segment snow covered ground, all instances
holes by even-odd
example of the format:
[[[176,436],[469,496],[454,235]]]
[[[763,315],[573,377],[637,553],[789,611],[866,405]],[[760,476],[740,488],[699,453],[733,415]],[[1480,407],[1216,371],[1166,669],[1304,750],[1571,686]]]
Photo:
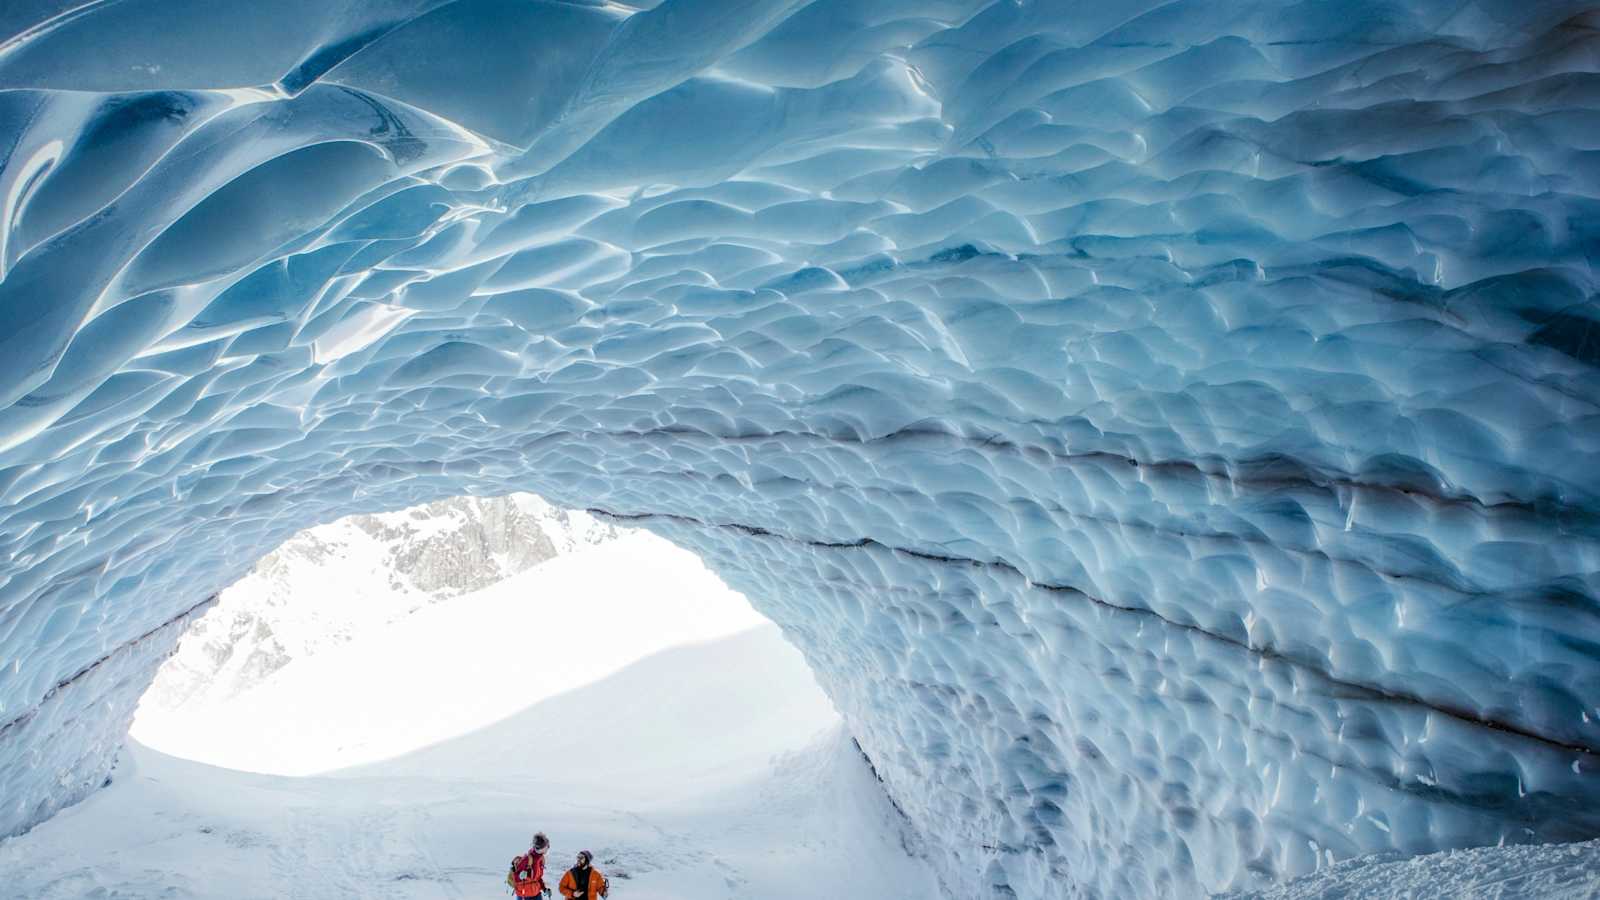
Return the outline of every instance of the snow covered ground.
[[[159,898],[471,898],[505,896],[504,866],[538,828],[551,834],[555,862],[566,865],[578,849],[591,849],[616,885],[612,897],[777,900],[840,896],[893,900],[942,896],[930,868],[817,686],[800,654],[689,554],[651,535],[635,534],[548,563],[474,594],[440,603],[288,665],[228,703],[146,711],[108,789],[0,848],[0,884],[6,897],[52,900]]]
[[[1408,858],[1393,853],[1377,854],[1347,861],[1269,890],[1228,895],[1229,900],[1435,900],[1442,897],[1463,900],[1591,900],[1600,896],[1600,840],[1586,843],[1491,847],[1462,851],[1449,851]]]

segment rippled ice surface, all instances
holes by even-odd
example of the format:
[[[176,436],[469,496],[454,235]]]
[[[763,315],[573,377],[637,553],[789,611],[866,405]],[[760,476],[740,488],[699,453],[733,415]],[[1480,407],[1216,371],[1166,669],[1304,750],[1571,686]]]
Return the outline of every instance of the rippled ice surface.
[[[1354,855],[1600,834],[1600,386],[1595,261],[1600,242],[1600,16],[1572,2],[995,2],[952,0],[274,3],[143,0],[85,6],[30,0],[0,15],[0,391],[0,833],[26,828],[101,783],[141,689],[193,610],[290,534],[316,522],[452,496],[526,490],[648,526],[700,552],[802,648],[900,805],[935,844],[959,897],[1131,897],[1253,887]]]

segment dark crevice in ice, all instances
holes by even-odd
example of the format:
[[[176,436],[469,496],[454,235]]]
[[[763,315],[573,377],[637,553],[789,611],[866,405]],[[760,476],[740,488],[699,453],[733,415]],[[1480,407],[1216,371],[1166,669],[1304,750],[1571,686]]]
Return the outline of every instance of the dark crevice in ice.
[[[1192,624],[1175,621],[1147,608],[1122,605],[1093,596],[1074,586],[1041,582],[1031,579],[1013,564],[998,560],[983,560],[892,546],[867,537],[849,541],[818,541],[792,537],[757,526],[730,522],[708,522],[687,516],[661,513],[626,514],[590,507],[588,513],[618,521],[670,521],[699,527],[732,530],[749,536],[775,539],[823,549],[877,549],[941,564],[974,567],[1006,572],[1025,581],[1031,587],[1053,593],[1073,596],[1103,608],[1151,618],[1166,626],[1238,648],[1260,659],[1283,662],[1324,681],[1333,688],[1350,692],[1348,699],[1402,704],[1420,707],[1472,726],[1481,727],[1534,741],[1547,746],[1587,756],[1600,756],[1600,749],[1548,736],[1510,722],[1479,717],[1469,711],[1404,692],[1369,684],[1344,680],[1314,664],[1268,646],[1259,646]]]
[[[1570,827],[1563,839],[1583,840],[1600,826],[1600,809],[1591,809],[1566,798],[1544,792],[1520,793],[1514,785],[1501,785],[1501,791],[1490,788],[1475,792],[1453,789],[1415,779],[1403,778],[1390,769],[1364,764],[1359,761],[1341,759],[1295,740],[1290,734],[1246,721],[1213,703],[1211,710],[1243,730],[1285,746],[1290,753],[1315,759],[1352,776],[1362,778],[1385,789],[1403,793],[1432,802],[1446,803],[1468,809],[1495,810],[1513,819],[1530,824],[1557,820]],[[916,692],[937,694],[948,707],[965,706],[969,698],[957,697],[950,687],[908,679],[905,683]],[[1104,764],[1104,755],[1090,743],[1079,742],[1077,749],[1079,756],[1092,764]],[[1280,706],[1277,700],[1253,697],[1252,702]],[[1070,780],[1070,774],[1057,772],[1051,774]],[[1212,816],[1213,821],[1226,823]]]
[[[1119,529],[1211,541],[1266,547],[1305,558],[1341,565],[1354,566],[1388,580],[1421,582],[1461,597],[1463,601],[1497,600],[1505,603],[1529,599],[1548,602],[1565,602],[1568,594],[1555,584],[1524,586],[1515,590],[1486,589],[1468,582],[1439,559],[1440,565],[1423,565],[1407,570],[1384,566],[1354,555],[1337,555],[1320,548],[1276,542],[1257,534],[1199,529],[1195,527],[1177,527],[1075,511],[1038,497],[1029,497],[1030,502],[1051,513],[1079,522],[1090,522]],[[718,477],[688,468],[668,470],[664,468],[648,469],[613,468],[612,475],[666,476],[692,480],[713,481]],[[812,482],[817,486],[827,490],[860,495],[860,486],[849,482]],[[914,496],[915,490],[874,485],[872,491],[876,494],[895,496]],[[1592,615],[1600,611],[1592,606],[1582,610]]]
[[[834,444],[891,445],[901,441],[931,438],[953,441],[984,452],[999,451],[1021,456],[1039,452],[1062,464],[1113,464],[1146,470],[1190,473],[1238,486],[1273,491],[1304,487],[1336,495],[1338,491],[1399,495],[1441,506],[1469,507],[1487,514],[1521,513],[1543,520],[1555,520],[1564,527],[1600,526],[1600,511],[1555,496],[1493,500],[1447,486],[1422,468],[1423,463],[1406,459],[1408,471],[1402,472],[1401,460],[1392,461],[1393,478],[1386,480],[1364,480],[1346,473],[1330,472],[1283,453],[1238,460],[1217,458],[1144,460],[1128,454],[1105,450],[1067,452],[994,435],[978,438],[923,424],[872,437],[849,434],[778,430],[766,432],[726,435],[680,426],[643,430],[597,431],[588,433],[621,439],[675,438],[696,437],[722,443],[801,440]],[[1028,424],[1059,429],[1062,423],[1038,422]],[[559,435],[540,435],[540,442]],[[561,436],[584,436],[565,432]]]
[[[11,731],[30,722],[46,704],[63,690],[93,673],[118,655],[140,644],[166,628],[203,611],[216,602],[219,596],[214,594],[135,637],[118,645],[66,678],[58,682],[43,694],[38,702],[19,715],[0,725],[0,740],[5,739]]]

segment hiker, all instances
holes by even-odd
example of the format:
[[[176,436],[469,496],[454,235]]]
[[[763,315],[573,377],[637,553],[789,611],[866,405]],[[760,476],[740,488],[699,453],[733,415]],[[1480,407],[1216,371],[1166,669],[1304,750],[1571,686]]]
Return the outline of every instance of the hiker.
[[[576,865],[565,873],[560,883],[559,888],[565,900],[592,900],[608,896],[608,881],[601,872],[591,866],[592,855],[588,850],[579,851]]]
[[[548,895],[549,891],[544,882],[545,862],[545,855],[549,847],[549,840],[543,832],[539,832],[534,835],[531,848],[527,853],[514,858],[506,880],[517,898],[535,898]]]

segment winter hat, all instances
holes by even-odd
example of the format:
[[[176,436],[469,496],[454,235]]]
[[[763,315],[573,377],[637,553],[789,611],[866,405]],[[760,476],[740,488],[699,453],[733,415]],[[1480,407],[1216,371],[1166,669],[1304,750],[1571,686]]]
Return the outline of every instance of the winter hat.
[[[586,863],[592,863],[593,859],[593,854],[587,850],[581,850],[578,855],[583,857]]]
[[[548,847],[549,841],[546,835],[542,832],[537,832],[533,837],[531,846],[535,849],[543,849]]]

